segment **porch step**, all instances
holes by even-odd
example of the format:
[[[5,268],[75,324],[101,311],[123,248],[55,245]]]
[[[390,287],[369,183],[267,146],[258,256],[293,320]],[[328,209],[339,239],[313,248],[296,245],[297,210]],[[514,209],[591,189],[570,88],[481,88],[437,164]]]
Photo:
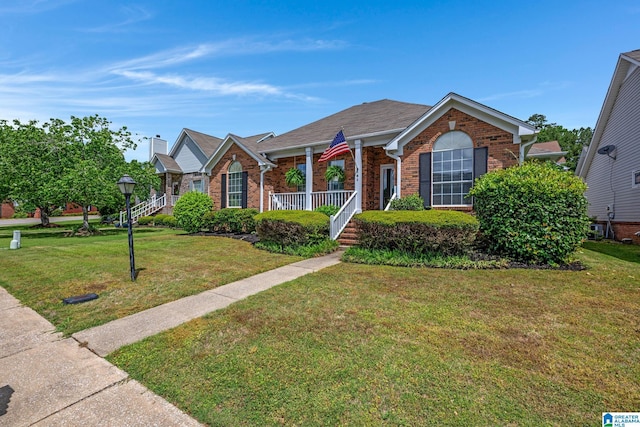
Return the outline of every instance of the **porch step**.
[[[348,224],[338,238],[338,242],[339,242],[341,246],[349,246],[347,247],[353,246],[357,244],[357,234],[356,229],[352,221]]]

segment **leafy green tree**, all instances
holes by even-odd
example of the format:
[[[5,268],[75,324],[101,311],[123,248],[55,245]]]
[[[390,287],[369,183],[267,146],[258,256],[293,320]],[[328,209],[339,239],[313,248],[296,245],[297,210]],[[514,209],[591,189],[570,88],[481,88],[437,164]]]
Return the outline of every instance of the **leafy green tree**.
[[[548,123],[545,115],[539,114],[534,114],[526,121],[539,129],[538,142],[557,141],[563,151],[568,152],[565,156],[566,162],[565,166],[570,170],[574,171],[582,151],[583,147],[589,144],[593,135],[593,130],[589,127],[571,130],[567,129],[562,126],[555,123]]]
[[[150,187],[159,185],[159,180],[150,166],[136,161],[127,164],[124,158],[124,150],[136,147],[126,126],[115,130],[110,128],[111,122],[105,118],[95,115],[82,118],[72,117],[69,126],[61,121],[52,121],[50,132],[58,134],[66,141],[65,152],[66,167],[63,180],[67,201],[82,205],[83,217],[82,229],[89,230],[88,213],[91,205],[122,205],[123,199],[116,184],[120,177],[126,173],[132,176],[138,183],[135,195],[148,198]]]
[[[24,123],[14,119],[12,127],[3,121],[3,144],[0,174],[8,178],[8,192],[4,183],[4,190],[11,199],[20,203],[24,210],[31,210],[40,209],[41,226],[48,226],[50,213],[56,207],[65,203],[64,193],[61,191],[65,160],[64,155],[64,143],[48,131],[48,124],[40,125],[34,120]]]
[[[0,203],[9,198],[10,190],[10,166],[8,154],[9,145],[12,138],[12,127],[8,125],[5,120],[1,120],[0,123]]]

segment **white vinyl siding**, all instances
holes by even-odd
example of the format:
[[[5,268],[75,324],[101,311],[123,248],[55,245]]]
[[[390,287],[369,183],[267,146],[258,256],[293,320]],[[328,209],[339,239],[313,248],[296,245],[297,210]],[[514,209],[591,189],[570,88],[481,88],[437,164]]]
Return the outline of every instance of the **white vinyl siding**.
[[[184,173],[196,172],[200,171],[204,164],[206,163],[207,159],[201,151],[191,139],[187,135],[183,139],[179,148],[173,157]]]
[[[604,221],[607,217],[607,206],[612,206],[615,216],[614,221],[633,222],[640,221],[640,187],[633,188],[631,184],[631,176],[633,171],[640,169],[640,99],[638,95],[640,91],[640,68],[636,68],[627,78],[622,85],[597,148],[603,147],[607,145],[615,145],[616,149],[613,154],[616,158],[615,160],[605,155],[595,154],[586,177],[588,188],[586,195],[589,205],[589,216],[597,216],[599,220]]]

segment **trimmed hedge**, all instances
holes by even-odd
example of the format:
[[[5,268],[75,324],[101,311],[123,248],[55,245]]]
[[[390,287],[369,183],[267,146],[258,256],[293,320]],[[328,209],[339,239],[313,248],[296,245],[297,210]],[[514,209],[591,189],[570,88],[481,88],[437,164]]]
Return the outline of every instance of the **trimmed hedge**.
[[[174,216],[179,227],[190,233],[200,231],[204,225],[204,215],[213,209],[213,201],[208,195],[195,191],[190,191],[181,196],[174,207],[173,212]]]
[[[333,205],[323,205],[314,209],[315,212],[319,212],[324,214],[330,217],[331,216],[337,214],[340,209],[340,207]]]
[[[358,246],[368,249],[378,249],[397,250],[420,254],[438,252],[447,255],[461,254],[467,252],[473,244],[480,225],[474,216],[466,213],[454,211],[432,210],[408,211],[367,211],[354,216],[358,237]]]
[[[474,198],[476,211],[489,251],[522,262],[533,264],[562,263],[575,251],[587,235],[589,220],[587,216],[586,184],[572,173],[558,170],[554,165],[544,163],[530,162],[522,165],[486,174],[476,181],[470,193]]]
[[[141,216],[143,217],[139,217],[137,221],[138,225],[144,226],[147,225],[153,225],[154,221],[154,217],[150,216]]]
[[[217,211],[211,211],[205,214],[204,219],[204,227],[212,232],[237,233],[253,233],[256,229],[256,223],[254,218],[259,212],[255,209],[250,209],[225,208]]]
[[[318,244],[329,238],[329,219],[324,213],[302,210],[295,210],[287,211],[281,210],[275,211],[264,212],[255,216],[256,224],[256,230],[261,242],[269,242],[283,246],[290,246],[294,247]]]
[[[390,210],[424,210],[424,200],[417,194],[414,194],[392,200],[390,203]]]

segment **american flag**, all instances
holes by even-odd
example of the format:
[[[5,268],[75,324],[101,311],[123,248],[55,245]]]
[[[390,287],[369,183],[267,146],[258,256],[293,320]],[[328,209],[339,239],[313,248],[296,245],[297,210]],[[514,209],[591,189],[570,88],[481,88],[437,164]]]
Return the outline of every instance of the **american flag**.
[[[325,150],[317,162],[323,162],[328,160],[336,156],[351,151],[347,143],[342,130],[340,130],[336,135],[329,147]]]

